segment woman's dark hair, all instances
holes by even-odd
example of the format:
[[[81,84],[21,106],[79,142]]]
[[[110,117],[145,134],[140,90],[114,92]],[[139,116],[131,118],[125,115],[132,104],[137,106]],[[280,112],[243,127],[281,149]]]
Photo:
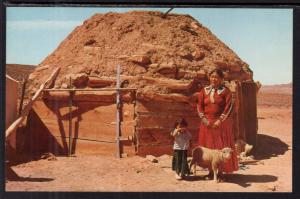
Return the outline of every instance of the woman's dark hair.
[[[174,127],[175,128],[179,125],[182,127],[187,127],[188,125],[187,121],[183,118],[182,118],[180,119],[179,119],[175,122]]]
[[[217,75],[223,79],[224,77],[223,71],[219,69],[215,69],[209,72],[209,78],[213,73],[217,73]]]

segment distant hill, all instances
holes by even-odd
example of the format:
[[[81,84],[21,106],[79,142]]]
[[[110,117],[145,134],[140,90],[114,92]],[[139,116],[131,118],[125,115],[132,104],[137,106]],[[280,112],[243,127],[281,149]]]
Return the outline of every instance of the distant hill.
[[[263,85],[259,91],[261,93],[273,93],[288,94],[292,94],[292,87],[293,89],[292,83],[287,83],[289,84],[284,84],[268,85]]]
[[[257,97],[257,102],[258,106],[269,106],[284,107],[288,107],[292,106],[292,87],[293,89],[292,83],[287,84],[267,85],[263,85],[258,92]]]
[[[6,64],[6,74],[7,74],[16,80],[20,82],[22,82],[24,78],[25,78],[31,73],[32,73],[35,67],[36,66],[30,65],[12,64]]]

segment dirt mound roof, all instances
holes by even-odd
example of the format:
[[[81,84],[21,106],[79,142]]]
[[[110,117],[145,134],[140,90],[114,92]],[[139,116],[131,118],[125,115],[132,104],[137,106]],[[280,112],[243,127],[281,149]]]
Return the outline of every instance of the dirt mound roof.
[[[130,79],[124,87],[131,87],[144,88],[148,81],[153,85],[148,85],[152,91],[165,93],[172,92],[163,85],[168,81],[182,83],[190,83],[193,81],[207,81],[206,73],[216,67],[221,68],[225,73],[226,80],[252,80],[252,73],[247,64],[240,59],[234,52],[223,43],[209,30],[189,15],[170,14],[163,18],[163,13],[159,12],[139,11],[134,11],[125,13],[116,13],[96,14],[86,21],[80,26],[76,27],[58,47],[55,51],[46,58],[36,69],[30,78],[31,82],[32,90],[39,87],[48,77],[55,67],[62,67],[55,83],[55,88],[64,88],[68,87],[70,76],[73,81],[73,86],[85,88],[88,87],[100,87],[113,86],[108,79],[116,77],[116,66],[120,64],[122,77],[137,77]],[[163,83],[155,81],[161,78]]]

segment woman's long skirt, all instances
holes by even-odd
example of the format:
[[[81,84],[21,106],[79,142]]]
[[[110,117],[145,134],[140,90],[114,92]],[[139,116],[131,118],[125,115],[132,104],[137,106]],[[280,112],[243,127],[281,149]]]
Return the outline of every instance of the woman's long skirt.
[[[238,170],[238,166],[237,153],[235,148],[234,137],[232,129],[233,125],[232,120],[231,118],[227,118],[224,122],[222,122],[219,128],[215,129],[209,128],[201,123],[199,133],[199,145],[210,149],[221,149],[225,147],[229,147],[233,150],[232,154],[232,158],[228,161],[220,166],[219,171],[221,171],[227,173],[231,173]],[[210,123],[214,122],[216,120],[210,120]]]

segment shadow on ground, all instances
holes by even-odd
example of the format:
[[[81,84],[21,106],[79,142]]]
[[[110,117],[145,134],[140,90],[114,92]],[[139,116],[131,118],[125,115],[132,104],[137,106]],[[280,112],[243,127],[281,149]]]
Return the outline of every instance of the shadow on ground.
[[[252,183],[264,183],[273,182],[277,181],[278,177],[271,175],[258,175],[240,174],[230,174],[226,175],[226,182],[223,183],[233,183],[241,186],[245,188],[249,186],[251,186]],[[186,181],[213,181],[205,179],[205,176],[196,176],[190,175],[192,176],[187,176],[183,179]]]
[[[239,185],[243,187],[246,187],[251,186],[251,183],[264,183],[273,182],[277,181],[278,177],[271,175],[252,175],[234,174],[228,174],[227,179],[227,183],[234,183]]]
[[[18,174],[14,172],[12,168],[8,166],[6,166],[6,180],[11,181],[21,181],[38,182],[46,182],[55,180],[51,178],[36,178],[26,177],[22,177],[18,176]]]
[[[276,156],[281,155],[285,154],[285,152],[289,150],[289,145],[282,141],[278,138],[263,134],[258,134],[257,137],[257,142],[254,152],[253,150],[253,154],[256,160],[270,159],[272,157],[278,157]]]
[[[186,181],[201,181],[199,180],[203,181],[201,180],[206,181],[205,178],[205,176],[195,176],[191,175],[189,176],[185,176],[184,179]]]

